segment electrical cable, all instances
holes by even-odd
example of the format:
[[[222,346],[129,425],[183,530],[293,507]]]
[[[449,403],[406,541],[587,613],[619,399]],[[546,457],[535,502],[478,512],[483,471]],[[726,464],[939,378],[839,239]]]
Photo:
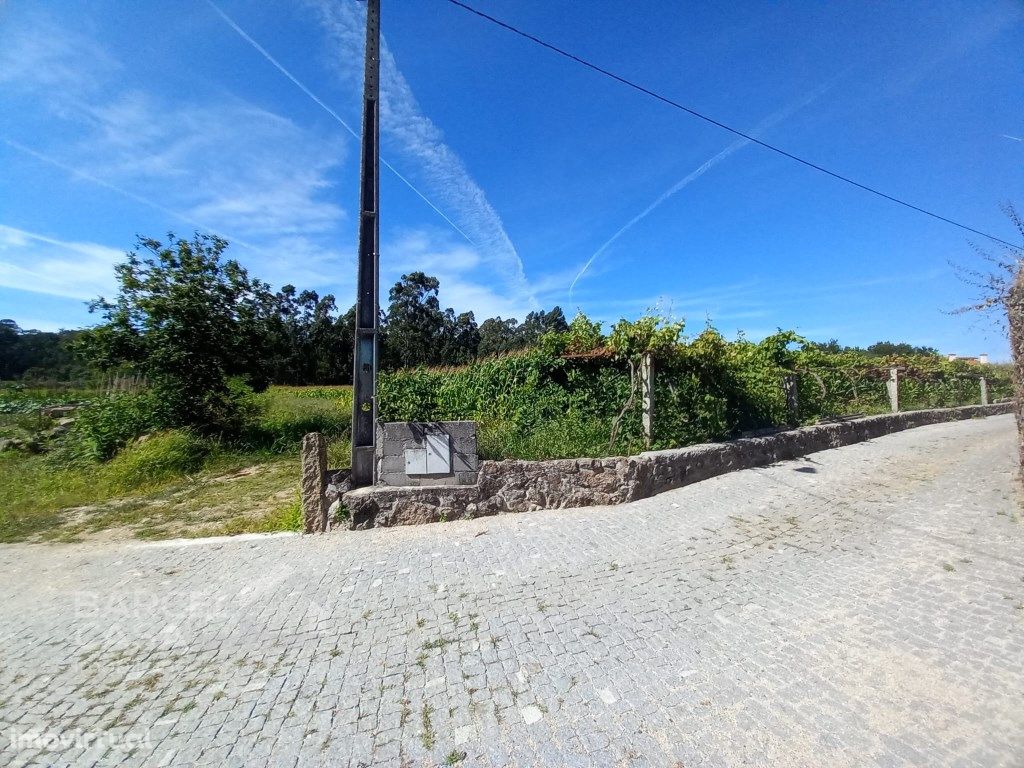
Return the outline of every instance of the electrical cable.
[[[1014,249],[1022,248],[1005,240],[903,200],[826,168],[759,139],[702,113],[561,48],[458,0],[445,0],[449,3],[579,64],[666,104],[796,162],[867,192],[930,217]]]

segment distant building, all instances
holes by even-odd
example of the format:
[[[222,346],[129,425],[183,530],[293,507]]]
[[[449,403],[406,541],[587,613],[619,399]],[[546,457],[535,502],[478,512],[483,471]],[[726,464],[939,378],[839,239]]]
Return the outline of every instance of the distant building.
[[[987,353],[982,353],[975,357],[962,357],[955,353],[948,353],[947,358],[950,362],[959,360],[960,361],[976,365],[983,365],[988,364],[988,357]]]

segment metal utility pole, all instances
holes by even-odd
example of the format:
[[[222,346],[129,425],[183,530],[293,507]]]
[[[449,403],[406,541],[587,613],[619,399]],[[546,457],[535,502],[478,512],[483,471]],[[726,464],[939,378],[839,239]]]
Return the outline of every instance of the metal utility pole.
[[[358,243],[358,263],[353,380],[352,455],[351,483],[354,488],[374,483],[375,428],[377,411],[376,394],[378,353],[379,295],[378,291],[379,247],[379,68],[380,0],[367,0],[360,204]]]

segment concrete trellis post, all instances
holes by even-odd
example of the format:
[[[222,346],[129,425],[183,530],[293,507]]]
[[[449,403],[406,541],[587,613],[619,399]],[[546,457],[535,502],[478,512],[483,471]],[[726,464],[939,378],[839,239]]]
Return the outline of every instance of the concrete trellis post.
[[[890,369],[890,377],[886,384],[890,402],[891,410],[894,413],[899,412],[899,381],[898,368],[894,367]]]
[[[653,438],[654,399],[653,394],[653,361],[651,353],[647,353],[643,357],[640,364],[640,382],[642,401],[642,423],[646,447],[650,449]]]
[[[989,405],[989,397],[988,390],[987,381],[985,377],[980,377],[979,384],[980,382],[980,387],[981,405]]]
[[[799,410],[798,380],[796,374],[787,374],[782,377],[782,388],[785,396],[788,415],[791,426],[796,426],[800,423]]]

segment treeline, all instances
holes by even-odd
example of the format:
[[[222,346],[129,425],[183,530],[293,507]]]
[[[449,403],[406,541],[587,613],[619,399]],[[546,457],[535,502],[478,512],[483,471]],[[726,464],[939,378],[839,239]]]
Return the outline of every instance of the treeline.
[[[191,240],[169,236],[165,242],[143,237],[115,270],[119,290],[113,299],[97,298],[89,307],[103,318],[99,326],[54,334],[21,331],[12,323],[0,350],[5,359],[30,347],[23,342],[31,338],[35,352],[4,368],[6,378],[17,378],[33,372],[55,378],[70,360],[82,372],[139,374],[183,403],[230,397],[225,387],[229,379],[240,379],[259,390],[269,384],[314,385],[351,383],[354,336],[354,306],[342,313],[334,297],[288,285],[276,291],[225,255],[227,241],[198,233]],[[561,309],[531,311],[521,324],[514,318],[488,318],[479,325],[473,312],[457,313],[440,305],[438,279],[418,271],[403,275],[391,288],[381,318],[379,348],[381,368],[386,371],[405,367],[458,365],[533,345],[548,332],[564,332],[569,326]],[[214,411],[221,407],[211,401],[207,406]]]
[[[494,317],[477,324],[473,311],[456,315],[451,308],[441,309],[437,300],[438,280],[419,271],[403,277],[390,291],[388,311],[383,314],[381,332],[381,368],[386,371],[404,367],[454,365],[533,346],[544,332],[566,332],[568,324],[561,307],[530,312],[522,324],[515,318]],[[319,296],[316,291],[299,291],[289,284],[269,297],[266,328],[257,344],[262,357],[263,377],[273,383],[294,385],[351,384],[354,307],[340,314],[332,295]],[[0,380],[52,381],[61,382],[83,381],[89,377],[90,368],[74,350],[74,342],[82,333],[81,329],[52,332],[22,329],[14,320],[4,319],[0,321]],[[844,346],[832,340],[811,345],[829,353],[851,352],[874,358],[895,355],[938,355],[936,348],[891,342],[878,342],[865,348]]]
[[[832,354],[849,353],[855,353],[870,357],[909,356],[937,356],[941,353],[935,348],[927,346],[917,346],[902,342],[879,341],[865,348],[842,346],[835,338],[825,343],[811,343],[811,346],[820,351]]]
[[[473,311],[456,314],[452,308],[442,309],[438,298],[440,284],[436,278],[418,271],[405,275],[389,290],[387,310],[382,312],[379,340],[380,367],[384,370],[395,370],[403,367],[461,365],[480,358],[532,346],[545,332],[564,332],[569,326],[560,307],[529,313],[522,325],[514,318],[490,318],[478,325]],[[273,383],[294,385],[351,383],[354,336],[355,306],[340,314],[333,295],[320,296],[313,290],[300,291],[288,284],[275,294],[262,296],[262,331],[258,331],[257,347],[263,352],[263,359],[253,372]],[[255,293],[262,294],[268,289],[257,282]]]
[[[516,318],[488,318],[478,325],[473,311],[456,315],[451,308],[441,309],[438,297],[440,284],[436,278],[417,271],[405,275],[390,289],[388,309],[384,315],[381,330],[381,362],[384,370],[423,365],[431,366],[464,364],[473,360],[531,346],[545,333],[567,331],[568,325],[562,309],[556,306],[550,311],[531,311],[521,325]]]
[[[86,366],[74,355],[70,344],[80,332],[72,330],[64,330],[57,332],[47,332],[23,329],[12,319],[0,319],[0,380],[15,380],[22,379],[64,381],[78,380],[87,374]]]
[[[340,313],[334,297],[287,285],[276,292],[240,273],[238,283],[228,291],[231,303],[248,298],[248,321],[235,328],[238,364],[232,374],[249,376],[258,384],[273,383],[295,385],[351,384],[354,335],[354,307]],[[380,338],[381,369],[392,370],[404,367],[456,365],[533,345],[546,331],[564,332],[569,326],[561,308],[530,312],[523,323],[514,318],[488,318],[478,325],[473,311],[456,315],[451,308],[441,309],[437,296],[439,280],[418,271],[404,276],[390,289],[388,309],[382,315]],[[96,356],[82,353],[82,334],[93,335],[91,331],[73,330],[50,332],[21,329],[14,320],[0,320],[0,380],[82,382],[96,369],[113,371],[133,356],[121,354],[132,348],[133,326],[126,318],[116,352]],[[96,302],[97,310],[112,305]]]
[[[242,376],[258,388],[273,383],[296,385],[350,384],[354,335],[354,307],[341,312],[334,297],[288,285],[276,291],[250,274],[236,262],[221,260],[228,243],[220,239],[198,235],[190,241],[171,238],[167,244],[141,238],[138,247],[116,270],[121,289],[114,303],[99,298],[90,307],[104,316],[104,323],[92,329],[49,332],[22,329],[12,320],[0,320],[0,380],[82,381],[92,372],[130,371],[144,374],[154,359],[172,369],[177,365],[194,366],[208,354],[215,363],[211,381],[220,381],[226,376]],[[535,345],[545,333],[565,333],[569,326],[561,307],[530,312],[521,324],[516,318],[493,317],[478,323],[473,312],[457,313],[439,304],[439,280],[418,270],[402,276],[389,290],[387,307],[381,314],[380,363],[384,371],[421,366],[453,366]],[[936,349],[882,341],[863,349],[843,346],[833,340],[814,346],[831,353],[854,352],[869,356],[939,354]]]

